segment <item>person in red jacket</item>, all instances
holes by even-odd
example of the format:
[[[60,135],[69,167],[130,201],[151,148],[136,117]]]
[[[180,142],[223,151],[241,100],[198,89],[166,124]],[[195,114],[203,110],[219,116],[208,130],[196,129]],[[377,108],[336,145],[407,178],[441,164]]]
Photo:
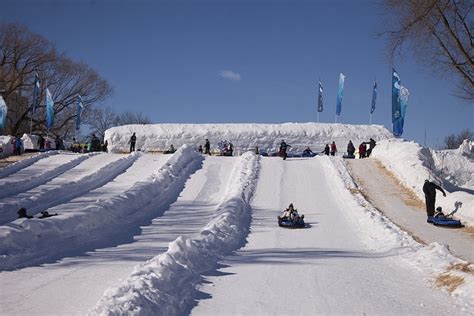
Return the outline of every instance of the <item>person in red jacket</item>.
[[[333,156],[335,156],[336,151],[337,153],[337,148],[335,143],[334,140],[331,144],[331,150],[330,154]]]
[[[362,142],[359,146],[359,159],[365,158],[366,156],[366,146],[364,142]]]

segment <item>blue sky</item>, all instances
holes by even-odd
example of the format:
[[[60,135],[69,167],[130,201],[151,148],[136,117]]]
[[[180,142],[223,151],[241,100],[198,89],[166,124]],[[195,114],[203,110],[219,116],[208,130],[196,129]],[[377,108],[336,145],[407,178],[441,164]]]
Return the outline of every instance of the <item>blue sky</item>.
[[[155,123],[173,123],[246,122],[269,123],[316,121],[317,83],[320,78],[324,86],[324,111],[320,116],[320,122],[334,122],[338,79],[340,71],[346,75],[342,112],[337,122],[355,124],[368,124],[373,81],[377,77],[378,87],[377,107],[372,122],[391,128],[391,66],[386,56],[385,41],[376,34],[383,29],[384,20],[375,1],[265,1],[261,0],[181,1],[157,1],[3,0],[0,12],[0,20],[20,22],[54,42],[58,49],[77,61],[84,61],[97,70],[114,87],[114,95],[105,102],[120,111],[130,110],[144,113]],[[474,106],[452,96],[454,85],[452,78],[437,79],[428,71],[413,61],[413,57],[409,54],[393,65],[400,75],[402,83],[411,91],[403,137],[423,143],[426,130],[428,146],[439,146],[446,135],[468,128],[473,129]]]

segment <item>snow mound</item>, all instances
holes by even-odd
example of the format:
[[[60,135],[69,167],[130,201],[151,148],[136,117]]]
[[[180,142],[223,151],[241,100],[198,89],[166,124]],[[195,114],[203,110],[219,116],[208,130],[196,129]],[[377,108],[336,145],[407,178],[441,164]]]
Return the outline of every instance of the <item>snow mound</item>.
[[[121,227],[125,227],[149,216],[146,212],[146,206],[151,203],[158,204],[162,200],[166,200],[181,189],[181,185],[188,176],[197,169],[203,158],[188,146],[183,146],[175,154],[171,155],[167,162],[149,177],[136,183],[128,190],[118,195],[103,200],[99,200],[81,209],[69,210],[59,215],[45,219],[18,219],[11,223],[0,227],[0,269],[9,270],[54,259],[75,249],[93,248],[96,241],[102,239],[106,239],[117,234]]]
[[[412,141],[409,142],[397,139],[392,139],[379,142],[373,151],[373,156],[382,162],[387,169],[394,173],[405,186],[412,189],[419,198],[424,202],[424,195],[422,188],[425,179],[429,179],[441,185],[447,192],[446,198],[441,194],[437,194],[437,205],[442,207],[445,213],[449,213],[456,210],[456,216],[460,218],[466,225],[474,226],[474,181],[473,177],[474,171],[474,161],[466,156],[463,146],[459,149],[455,150],[435,151],[420,145]],[[458,202],[462,202],[461,206]]]
[[[136,147],[144,151],[162,151],[168,149],[172,143],[175,147],[187,144],[196,148],[204,143],[206,138],[210,140],[212,150],[217,150],[218,143],[225,140],[232,142],[234,146],[234,150],[237,155],[247,151],[254,151],[257,146],[261,152],[276,152],[282,139],[292,146],[289,151],[302,151],[309,145],[313,151],[321,151],[327,143],[334,141],[339,145],[339,151],[343,152],[349,140],[356,144],[373,138],[377,140],[392,138],[391,132],[381,125],[360,125],[317,123],[285,123],[283,124],[164,124],[142,125],[127,125],[108,129],[105,133],[105,138],[108,142],[108,147],[111,152],[121,152],[128,151],[130,137],[134,131],[137,137]]]
[[[237,249],[243,245],[250,223],[250,207],[249,202],[256,182],[259,162],[258,157],[250,153],[243,154],[232,173],[232,181],[223,200],[218,206],[214,217],[210,222],[196,237],[190,238],[179,237],[174,241],[170,243],[168,251],[136,267],[134,271],[120,288],[107,290],[90,314],[95,315],[116,315],[123,314],[146,315],[180,315],[190,306],[195,285],[201,281],[201,274],[214,268],[221,257]]]
[[[327,166],[326,170],[333,179],[337,179],[334,183],[333,189],[337,191],[341,199],[351,211],[346,213],[348,218],[359,227],[360,236],[369,248],[379,251],[384,251],[394,255],[398,255],[414,268],[418,270],[428,278],[435,285],[449,291],[453,294],[466,298],[468,302],[474,301],[474,265],[452,255],[447,247],[439,243],[432,243],[425,246],[417,242],[406,232],[402,230],[376,209],[358,192],[358,188],[343,162],[341,158],[318,157]],[[438,282],[443,276],[458,277],[461,281],[457,287],[452,288],[448,285]]]

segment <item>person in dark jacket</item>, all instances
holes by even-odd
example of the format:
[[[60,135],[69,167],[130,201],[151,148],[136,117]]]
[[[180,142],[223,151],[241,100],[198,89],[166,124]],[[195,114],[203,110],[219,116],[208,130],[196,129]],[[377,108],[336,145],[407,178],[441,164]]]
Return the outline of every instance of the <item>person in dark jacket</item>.
[[[427,215],[428,217],[427,222],[431,222],[431,219],[434,215],[435,210],[436,190],[438,190],[442,192],[444,197],[446,194],[444,190],[439,186],[435,183],[428,180],[425,180],[423,187],[423,191],[425,195],[426,209]]]
[[[280,144],[279,152],[279,156],[283,157],[283,160],[286,160],[287,156],[287,151],[288,147],[292,147],[291,146],[287,144],[283,139]]]
[[[205,141],[204,150],[204,154],[206,154],[211,155],[210,148],[210,142],[207,138]]]
[[[38,141],[37,143],[40,151],[45,149],[45,138],[41,135],[39,135]]]
[[[33,216],[28,215],[26,210],[27,209],[23,207],[19,209],[17,213],[18,214],[18,218],[32,218]]]
[[[305,157],[310,157],[314,156],[314,154],[312,150],[311,151],[310,147],[308,147],[303,151],[302,156]]]
[[[367,151],[366,156],[369,157],[370,157],[370,156],[372,152],[372,151],[376,145],[376,143],[374,139],[370,138],[369,145],[369,149]]]
[[[41,219],[50,217],[55,216],[59,215],[58,214],[58,213],[51,214],[47,211],[42,211],[41,214],[41,216],[37,218]]]
[[[130,142],[130,153],[134,151],[135,151],[136,137],[136,133],[134,132],[130,139],[129,144]]]
[[[351,140],[350,140],[347,146],[347,151],[348,155],[349,155],[353,156],[355,152],[355,148]]]
[[[329,144],[326,144],[324,150],[323,149],[322,153],[324,152],[325,155],[329,155],[330,153],[330,149]]]

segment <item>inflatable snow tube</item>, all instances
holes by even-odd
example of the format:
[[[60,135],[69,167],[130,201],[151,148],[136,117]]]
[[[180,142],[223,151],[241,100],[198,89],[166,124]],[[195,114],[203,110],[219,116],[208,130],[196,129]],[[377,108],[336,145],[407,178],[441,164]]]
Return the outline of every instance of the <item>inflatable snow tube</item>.
[[[445,217],[440,217],[436,216],[434,217],[428,218],[428,222],[434,224],[432,225],[438,226],[452,228],[460,228],[464,227],[460,220],[456,220],[451,218]]]
[[[279,217],[278,221],[278,225],[281,227],[288,228],[303,228],[305,227],[305,223],[303,219],[298,220],[300,221],[295,221],[295,222],[288,219],[280,219]]]

